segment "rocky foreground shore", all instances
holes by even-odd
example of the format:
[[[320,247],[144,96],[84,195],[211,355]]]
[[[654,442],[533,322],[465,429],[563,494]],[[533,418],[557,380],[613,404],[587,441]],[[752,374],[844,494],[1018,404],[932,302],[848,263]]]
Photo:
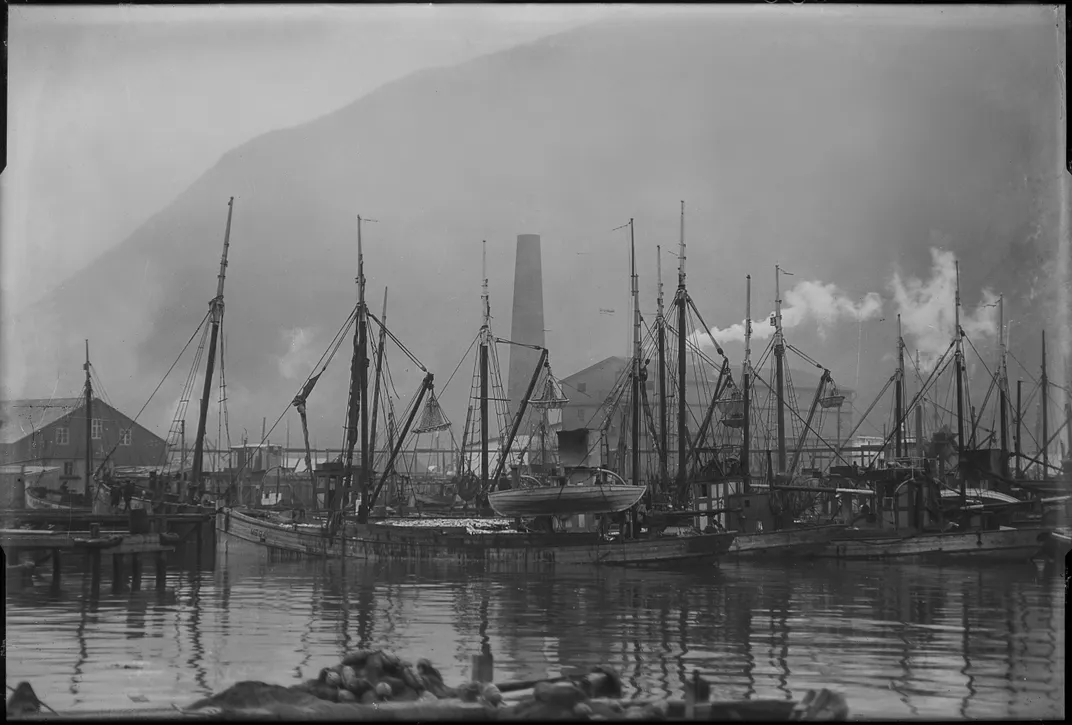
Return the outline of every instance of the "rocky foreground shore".
[[[384,651],[357,651],[345,656],[340,664],[322,669],[317,678],[289,687],[254,681],[239,682],[226,690],[188,706],[160,712],[130,711],[131,715],[143,720],[169,719],[339,720],[476,721],[505,720],[774,720],[844,720],[849,712],[842,697],[827,690],[809,692],[800,702],[767,700],[709,702],[710,686],[696,674],[687,684],[685,701],[624,699],[619,675],[611,668],[597,666],[587,673],[544,680],[494,683],[470,681],[458,687],[448,687],[437,669],[425,658],[412,664]],[[21,683],[7,703],[7,716],[25,719],[46,719],[41,703],[27,683]],[[115,719],[116,712],[94,714]]]

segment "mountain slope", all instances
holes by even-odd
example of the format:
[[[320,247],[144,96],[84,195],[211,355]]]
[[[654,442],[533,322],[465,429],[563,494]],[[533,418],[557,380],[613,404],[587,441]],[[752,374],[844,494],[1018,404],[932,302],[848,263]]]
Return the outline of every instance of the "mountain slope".
[[[725,326],[743,317],[744,274],[753,274],[753,308],[759,319],[772,304],[774,262],[802,277],[837,283],[852,297],[886,290],[893,271],[924,277],[931,266],[930,248],[937,238],[960,257],[966,304],[975,305],[985,284],[1003,293],[1028,346],[1043,322],[1054,325],[1049,288],[1056,226],[1056,101],[1051,25],[1041,22],[965,27],[949,24],[881,26],[849,20],[828,23],[704,18],[610,22],[579,29],[453,67],[424,71],[383,88],[315,122],[262,136],[233,150],[166,209],[20,321],[33,329],[19,341],[33,369],[8,381],[48,392],[58,374],[77,385],[78,340],[92,337],[97,367],[124,409],[140,407],[202,316],[214,289],[228,196],[236,197],[227,293],[227,367],[231,416],[256,437],[262,415],[271,423],[282,411],[353,305],[357,214],[379,220],[365,227],[366,271],[372,308],[378,313],[383,286],[390,287],[388,324],[445,384],[479,325],[480,239],[487,239],[493,313],[498,334],[508,334],[514,238],[519,233],[543,234],[547,336],[553,368],[561,377],[626,347],[626,236],[608,231],[635,216],[644,311],[653,309],[655,245],[676,249],[678,199],[687,200],[688,284],[709,325]],[[821,340],[813,328],[800,328],[795,341],[854,387],[860,329],[850,323]],[[321,446],[339,441],[348,362],[341,356],[310,401],[311,423]],[[889,374],[892,327],[870,328],[861,357],[860,394],[873,395]],[[450,415],[460,419],[469,370],[462,369],[445,397]],[[156,425],[168,419],[178,388],[170,382],[149,414]],[[395,377],[404,399],[418,380],[415,369]],[[673,286],[675,259],[664,257],[664,281]]]

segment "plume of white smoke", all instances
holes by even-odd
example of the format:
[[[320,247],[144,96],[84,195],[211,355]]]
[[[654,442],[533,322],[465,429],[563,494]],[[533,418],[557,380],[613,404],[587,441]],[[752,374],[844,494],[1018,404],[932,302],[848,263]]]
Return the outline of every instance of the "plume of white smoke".
[[[820,337],[824,337],[832,326],[843,320],[862,321],[878,316],[882,311],[882,299],[877,293],[869,293],[857,302],[853,300],[834,284],[815,281],[802,281],[783,293],[782,319],[783,329],[792,329],[810,321],[816,323]],[[712,328],[711,333],[720,344],[744,341],[746,323],[743,321],[724,329]],[[753,319],[752,339],[766,339],[774,334],[775,328],[768,322],[774,315],[773,311],[765,317]],[[698,333],[694,337],[694,343],[711,345],[707,334]]]
[[[914,277],[903,278],[899,272],[895,271],[889,285],[896,310],[901,317],[902,333],[910,345],[919,351],[921,365],[929,370],[954,339],[955,331],[956,265],[952,252],[931,248],[932,266],[930,277],[924,281]],[[996,337],[998,328],[997,295],[985,288],[981,294],[982,298],[972,312],[962,305],[960,316],[961,327],[968,337],[976,340]]]
[[[281,332],[281,336],[286,347],[286,352],[278,357],[277,364],[280,375],[287,380],[304,380],[321,357],[320,352],[312,347],[311,343],[318,336],[315,328],[296,327]]]

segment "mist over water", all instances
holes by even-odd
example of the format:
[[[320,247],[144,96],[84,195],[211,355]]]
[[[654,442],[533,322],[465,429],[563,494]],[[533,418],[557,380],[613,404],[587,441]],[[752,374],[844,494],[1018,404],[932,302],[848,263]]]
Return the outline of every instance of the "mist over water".
[[[471,655],[491,651],[497,681],[555,675],[566,669],[608,664],[620,671],[628,695],[682,697],[682,682],[696,669],[713,683],[714,697],[796,699],[810,688],[831,687],[845,693],[853,717],[1057,719],[1064,715],[1064,592],[1059,580],[1042,578],[1032,566],[998,569],[822,563],[792,567],[727,563],[700,571],[673,573],[603,569],[491,571],[450,566],[382,565],[315,561],[271,564],[255,553],[232,552],[218,557],[214,571],[172,573],[169,592],[108,595],[106,583],[98,606],[84,604],[77,573],[67,573],[65,593],[51,598],[46,590],[8,594],[8,684],[29,680],[41,698],[56,710],[169,707],[172,702],[185,704],[247,678],[285,685],[313,676],[353,647],[387,648],[410,660],[427,656],[455,685],[468,675]]]

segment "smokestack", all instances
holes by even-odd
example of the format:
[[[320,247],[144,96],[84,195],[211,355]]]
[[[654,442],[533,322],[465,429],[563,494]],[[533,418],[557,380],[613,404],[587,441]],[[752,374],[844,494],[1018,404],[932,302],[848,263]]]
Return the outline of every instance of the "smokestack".
[[[511,333],[510,339],[515,342],[541,346],[545,346],[540,235],[522,234],[517,239]],[[511,345],[509,351],[508,395],[512,414],[517,411],[540,356],[538,351]]]

